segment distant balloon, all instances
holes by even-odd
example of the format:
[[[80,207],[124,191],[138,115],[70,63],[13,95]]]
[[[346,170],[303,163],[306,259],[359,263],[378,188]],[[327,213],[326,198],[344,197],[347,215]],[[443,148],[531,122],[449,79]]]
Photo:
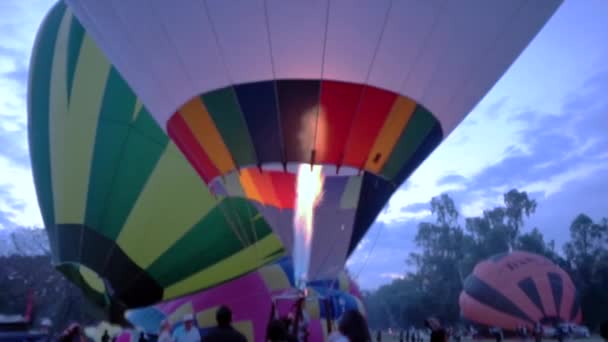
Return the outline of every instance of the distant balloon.
[[[494,256],[476,265],[472,274],[466,278],[459,301],[462,314],[466,319],[482,325],[499,327],[510,330],[514,330],[521,325],[527,325],[530,329],[538,322],[545,324],[553,324],[561,322],[580,322],[582,318],[581,308],[576,296],[576,290],[572,281],[566,272],[545,257],[527,252],[515,251]]]
[[[561,1],[450,2],[430,1],[316,1],[312,2],[179,0],[177,4],[159,1],[89,1],[59,0],[42,23],[32,54],[28,100],[30,152],[39,203],[51,244],[54,265],[100,303],[116,302],[127,308],[145,306],[226,283],[294,252],[293,224],[296,172],[300,163],[321,164],[326,175],[322,200],[315,212],[308,280],[335,279],[389,198],[489,90],[559,6]]]
[[[209,290],[149,307],[127,311],[126,317],[133,325],[142,327],[149,333],[157,334],[161,321],[168,320],[173,326],[173,330],[179,334],[183,328],[182,317],[186,314],[193,314],[203,335],[211,328],[216,325],[215,312],[220,305],[228,305],[233,312],[233,325],[245,335],[249,341],[265,341],[266,329],[271,315],[272,303],[275,298],[276,317],[286,317],[289,313],[294,314],[295,297],[281,297],[296,285],[293,276],[293,265],[291,259],[285,258],[278,262],[261,268],[257,271]],[[343,271],[337,279],[310,283],[308,289],[311,296],[305,307],[310,317],[309,329],[311,341],[325,341],[328,335],[327,326],[328,321],[335,327],[336,320],[347,310],[357,310],[365,314],[359,290],[356,285]]]

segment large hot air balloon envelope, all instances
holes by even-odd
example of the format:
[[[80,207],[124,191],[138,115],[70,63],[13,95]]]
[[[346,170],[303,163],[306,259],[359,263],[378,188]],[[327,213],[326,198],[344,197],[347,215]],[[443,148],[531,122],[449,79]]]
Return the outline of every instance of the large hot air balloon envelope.
[[[483,325],[501,327],[505,329],[513,330],[522,325],[527,325],[530,329],[538,322],[551,325],[561,322],[580,322],[582,318],[581,308],[576,296],[576,290],[568,274],[545,257],[527,252],[516,251],[510,253],[500,254],[483,261],[476,265],[472,274],[466,278],[463,291],[460,296],[459,302],[463,316],[470,321]]]
[[[64,273],[102,301],[113,298],[132,308],[206,289],[241,276],[292,252],[296,169],[300,163],[322,164],[326,174],[323,199],[316,211],[309,275],[309,280],[334,279],[393,192],[446,137],[499,78],[559,6],[560,1],[459,2],[425,1],[314,1],[310,2],[181,0],[170,2],[143,1],[62,1],[53,7],[40,28],[32,56],[29,91],[29,134],[34,176],[40,205],[52,247],[53,261]]]

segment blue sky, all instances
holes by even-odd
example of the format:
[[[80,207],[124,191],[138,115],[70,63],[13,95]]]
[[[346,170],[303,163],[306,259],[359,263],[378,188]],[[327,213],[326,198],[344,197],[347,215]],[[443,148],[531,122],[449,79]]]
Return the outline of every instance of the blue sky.
[[[454,196],[464,216],[479,215],[482,209],[498,204],[504,191],[514,187],[530,191],[540,204],[537,213],[528,224],[528,228],[536,226],[560,245],[568,236],[568,225],[578,212],[586,212],[594,218],[608,216],[608,137],[608,14],[608,1],[602,0],[567,0],[545,27],[504,76],[463,122],[396,193],[347,264],[364,288],[373,288],[404,272],[406,256],[415,249],[413,239],[418,221],[428,219],[428,203],[431,197],[446,192]],[[36,30],[52,1],[36,1],[2,0],[0,4],[0,87],[0,227],[42,226],[32,179],[27,146],[25,98],[29,57]]]

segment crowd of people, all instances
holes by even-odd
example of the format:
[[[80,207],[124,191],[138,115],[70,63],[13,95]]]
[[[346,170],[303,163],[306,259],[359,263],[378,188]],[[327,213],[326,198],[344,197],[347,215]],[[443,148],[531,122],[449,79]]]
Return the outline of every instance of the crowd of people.
[[[183,329],[172,329],[171,323],[167,320],[162,321],[157,342],[213,342],[218,341],[233,342],[242,342],[247,341],[246,337],[232,326],[232,311],[226,306],[221,306],[216,312],[216,326],[210,329],[202,337],[197,325],[193,314],[188,314],[183,317]],[[267,342],[309,342],[307,331],[308,318],[303,310],[295,321],[293,316],[271,319],[267,326],[266,337]],[[345,312],[340,319],[336,329],[329,334],[328,342],[369,342],[373,340],[365,318],[358,310],[351,310]],[[460,342],[463,334],[457,330],[442,326],[436,318],[430,318],[425,321],[426,334],[420,330],[411,328],[399,331],[398,338],[399,342],[421,342],[430,340],[430,342]],[[51,321],[45,318],[41,321],[40,330],[49,337],[44,341],[75,342],[87,342],[83,327],[75,323],[69,326],[55,339],[51,338],[50,330],[52,325]],[[519,326],[515,331],[522,341],[527,341],[531,336],[535,342],[540,342],[544,339],[542,324],[536,324],[533,329],[529,329],[524,325]],[[489,333],[499,342],[503,340],[502,330],[495,327],[489,329]],[[608,342],[608,320],[600,325],[600,334],[603,339]],[[558,326],[554,338],[562,342],[569,333]],[[114,342],[117,337],[111,337],[105,330],[100,342]],[[374,335],[375,341],[382,342],[383,334],[379,329]],[[138,342],[145,342],[149,340],[142,331]],[[471,334],[475,334],[474,329]]]

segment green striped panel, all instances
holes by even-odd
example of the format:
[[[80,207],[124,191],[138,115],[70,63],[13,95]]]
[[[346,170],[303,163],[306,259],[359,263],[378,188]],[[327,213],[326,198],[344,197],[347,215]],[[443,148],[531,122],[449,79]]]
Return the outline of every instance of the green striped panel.
[[[120,233],[135,204],[167,145],[168,139],[162,144],[151,140],[141,134],[129,133],[122,148],[118,146],[112,140],[119,140],[120,136],[113,136],[113,132],[120,132],[117,126],[104,125],[99,131],[99,139],[106,143],[100,146],[93,162],[95,166],[103,164],[93,169],[91,188],[89,190],[90,199],[96,196],[94,189],[107,184],[112,186],[106,191],[102,189],[95,191],[106,192],[106,197],[95,199],[87,204],[87,217],[92,222],[88,225],[110,239],[115,240]],[[147,121],[144,114],[137,118],[136,124]],[[103,165],[104,161],[108,161],[108,165]],[[117,158],[121,159],[116,163]]]
[[[201,95],[201,99],[205,105],[232,156],[236,164],[240,166],[257,165],[256,157],[252,142],[238,102],[232,86]]]
[[[415,110],[405,129],[397,142],[389,158],[381,172],[384,177],[391,180],[394,179],[400,170],[409,160],[417,148],[432,129],[436,121],[432,114],[418,104]]]
[[[136,104],[136,97],[128,85],[123,79],[115,68],[111,68],[105,88],[103,100],[100,113],[100,121],[105,122],[120,123],[127,125],[132,121],[132,114]]]
[[[240,251],[256,239],[259,240],[272,233],[271,229],[262,218],[254,219],[258,212],[247,200],[238,198],[228,198],[210,212],[147,269],[148,273],[163,287],[167,287],[226,258]],[[265,257],[264,251],[260,251],[260,258]],[[245,246],[243,241],[249,241]],[[238,226],[236,222],[241,222]]]
[[[109,238],[115,237],[110,232],[115,230],[111,228],[108,232],[101,224],[102,217],[106,203],[111,192],[126,142],[130,132],[132,113],[136,100],[135,96],[116,70],[112,68],[107,82],[102,104],[100,117],[97,131],[93,158],[90,176],[85,219],[85,224]]]
[[[69,31],[68,41],[67,62],[67,79],[68,99],[71,98],[74,76],[76,68],[77,62],[84,37],[85,30],[75,17],[72,14],[72,19]]]
[[[38,201],[46,228],[49,233],[51,248],[56,256],[57,248],[54,227],[55,222],[51,170],[49,136],[50,87],[54,50],[57,38],[57,33],[67,6],[63,2],[59,2],[51,10],[45,19],[37,36],[32,54],[29,77],[28,94],[28,137],[31,161]]]
[[[137,116],[132,128],[134,131],[152,141],[164,146],[169,142],[169,138],[165,132],[161,128],[146,108],[140,106]],[[135,110],[139,109],[138,108],[138,104],[136,102]]]

